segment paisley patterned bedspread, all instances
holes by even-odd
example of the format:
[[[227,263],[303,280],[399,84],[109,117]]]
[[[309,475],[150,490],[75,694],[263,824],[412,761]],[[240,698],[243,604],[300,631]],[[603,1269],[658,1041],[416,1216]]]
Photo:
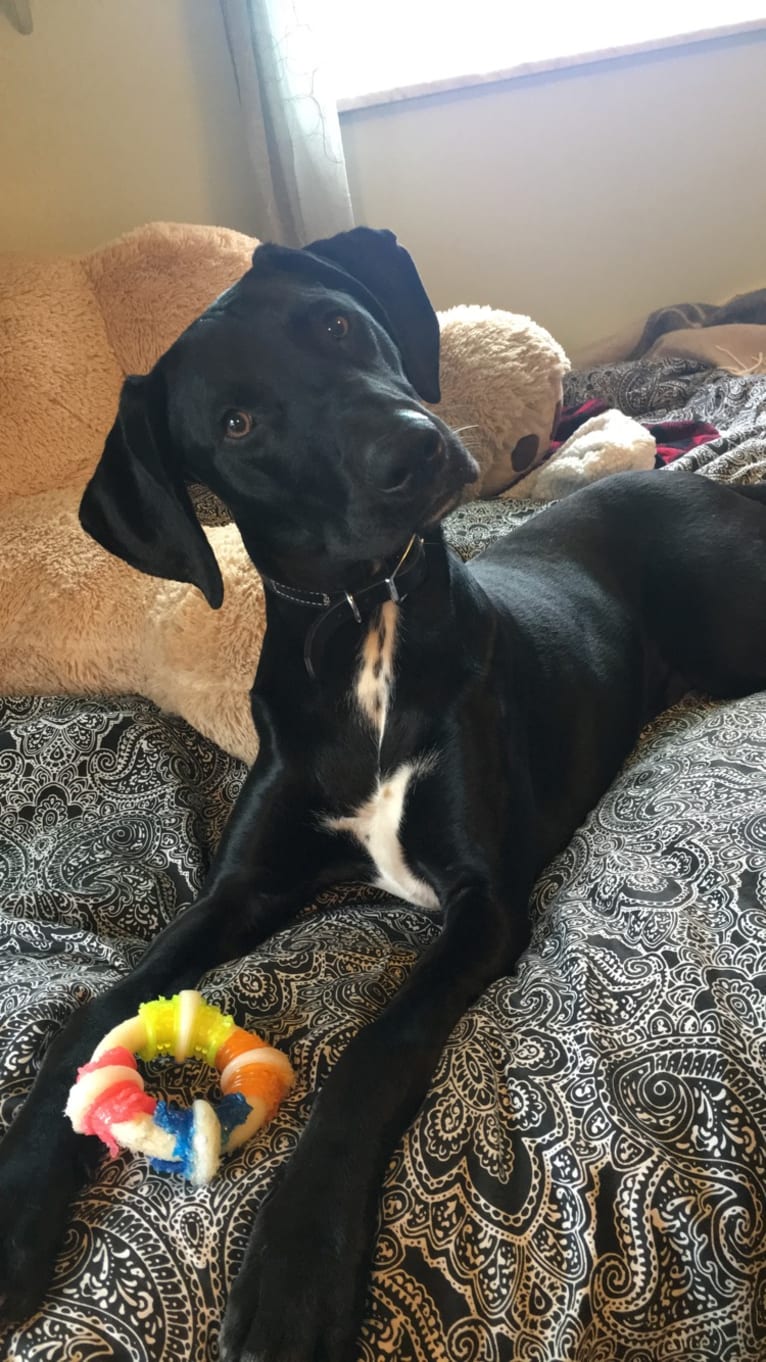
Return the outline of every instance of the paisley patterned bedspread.
[[[751,1362],[766,1357],[766,694],[722,705],[691,697],[652,725],[606,797],[536,886],[533,942],[515,974],[490,988],[452,1035],[422,1110],[389,1164],[381,1203],[380,1229],[360,1353],[368,1362]],[[141,1158],[107,1160],[77,1206],[44,1311],[0,1338],[0,1355],[22,1362],[206,1362],[214,1358],[222,1301],[244,1251],[248,1225],[277,1167],[295,1146],[315,1093],[351,1035],[379,1011],[438,928],[436,917],[368,889],[355,887],[327,894],[259,952],[206,976],[206,995],[289,1051],[298,1085],[269,1128],[230,1160],[207,1190],[149,1172]],[[142,699],[24,699],[3,701],[0,736],[0,1128],[11,1121],[53,1033],[73,1009],[131,967],[155,933],[194,898],[244,773],[241,766]],[[677,416],[709,420],[723,435],[679,461],[711,476],[749,481],[766,475],[766,378],[738,378],[676,359],[659,366],[621,364],[572,377],[567,402],[602,396],[638,417]],[[461,508],[450,521],[451,540],[467,556],[533,510],[516,504],[482,503]],[[188,1066],[154,1076],[166,1094],[187,1103],[207,1077]]]

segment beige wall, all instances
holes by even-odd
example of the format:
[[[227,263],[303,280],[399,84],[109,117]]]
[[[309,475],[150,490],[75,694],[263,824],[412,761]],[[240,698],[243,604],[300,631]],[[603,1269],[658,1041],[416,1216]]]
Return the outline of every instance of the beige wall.
[[[412,249],[438,306],[479,300],[530,313],[572,348],[659,304],[684,298],[715,300],[766,281],[766,34],[345,115],[342,124],[358,220],[393,227]],[[18,36],[0,7],[0,248],[82,250],[150,218],[216,222],[256,232],[248,195],[249,166],[217,0],[32,0],[34,34]]]
[[[460,302],[489,303],[532,315],[570,348],[591,340],[652,307],[680,300],[721,301],[736,291],[766,284],[766,33],[539,77],[473,91],[349,114],[344,117],[344,137],[354,199],[360,221],[392,224],[414,252],[438,307]]]
[[[249,167],[224,31],[217,0],[30,0],[35,29],[29,37],[17,34],[0,6],[0,249],[81,250],[151,218],[220,223],[251,230],[248,190]]]

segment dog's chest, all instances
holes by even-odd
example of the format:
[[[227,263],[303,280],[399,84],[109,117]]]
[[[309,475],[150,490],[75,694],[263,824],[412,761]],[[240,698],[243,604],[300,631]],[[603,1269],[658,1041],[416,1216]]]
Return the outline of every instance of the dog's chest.
[[[436,907],[438,902],[432,888],[412,872],[407,862],[400,836],[406,801],[411,785],[431,768],[433,760],[416,757],[400,764],[389,774],[383,776],[379,769],[370,796],[345,816],[328,818],[325,825],[335,831],[349,833],[361,844],[372,860],[377,872],[376,886],[422,907]],[[395,700],[394,664],[396,651],[397,606],[387,602],[381,609],[379,620],[369,629],[360,653],[360,664],[355,679],[352,700],[366,726],[372,728],[380,754],[386,724]]]
[[[379,750],[382,743],[389,707],[393,692],[398,611],[393,602],[386,602],[381,608],[378,619],[369,628],[360,652],[360,662],[355,681],[353,702],[377,735]]]

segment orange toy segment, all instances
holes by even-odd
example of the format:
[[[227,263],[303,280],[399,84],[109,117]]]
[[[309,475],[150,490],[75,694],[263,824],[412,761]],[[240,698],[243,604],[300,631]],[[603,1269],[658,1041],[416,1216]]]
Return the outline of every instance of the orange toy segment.
[[[261,1064],[256,1065],[245,1065],[233,1076],[228,1086],[229,1093],[241,1092],[246,1099],[251,1096],[265,1102],[267,1110],[264,1120],[271,1120],[289,1088],[280,1072]]]
[[[266,1042],[255,1035],[237,1026],[221,1046],[215,1057],[215,1066],[220,1074],[234,1058],[247,1051],[266,1047]]]

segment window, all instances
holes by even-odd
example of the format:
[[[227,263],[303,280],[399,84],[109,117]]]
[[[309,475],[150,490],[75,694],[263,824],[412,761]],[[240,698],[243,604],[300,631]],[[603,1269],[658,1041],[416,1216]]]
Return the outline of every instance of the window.
[[[529,0],[521,4],[506,0],[345,0],[329,0],[335,16],[334,35],[335,78],[341,106],[367,103],[375,92],[404,91],[438,82],[463,83],[460,78],[512,74],[520,68],[563,64],[586,55],[611,55],[617,50],[649,47],[683,39],[766,25],[766,0],[650,0],[644,4],[607,6],[594,0],[550,0],[545,4]]]

